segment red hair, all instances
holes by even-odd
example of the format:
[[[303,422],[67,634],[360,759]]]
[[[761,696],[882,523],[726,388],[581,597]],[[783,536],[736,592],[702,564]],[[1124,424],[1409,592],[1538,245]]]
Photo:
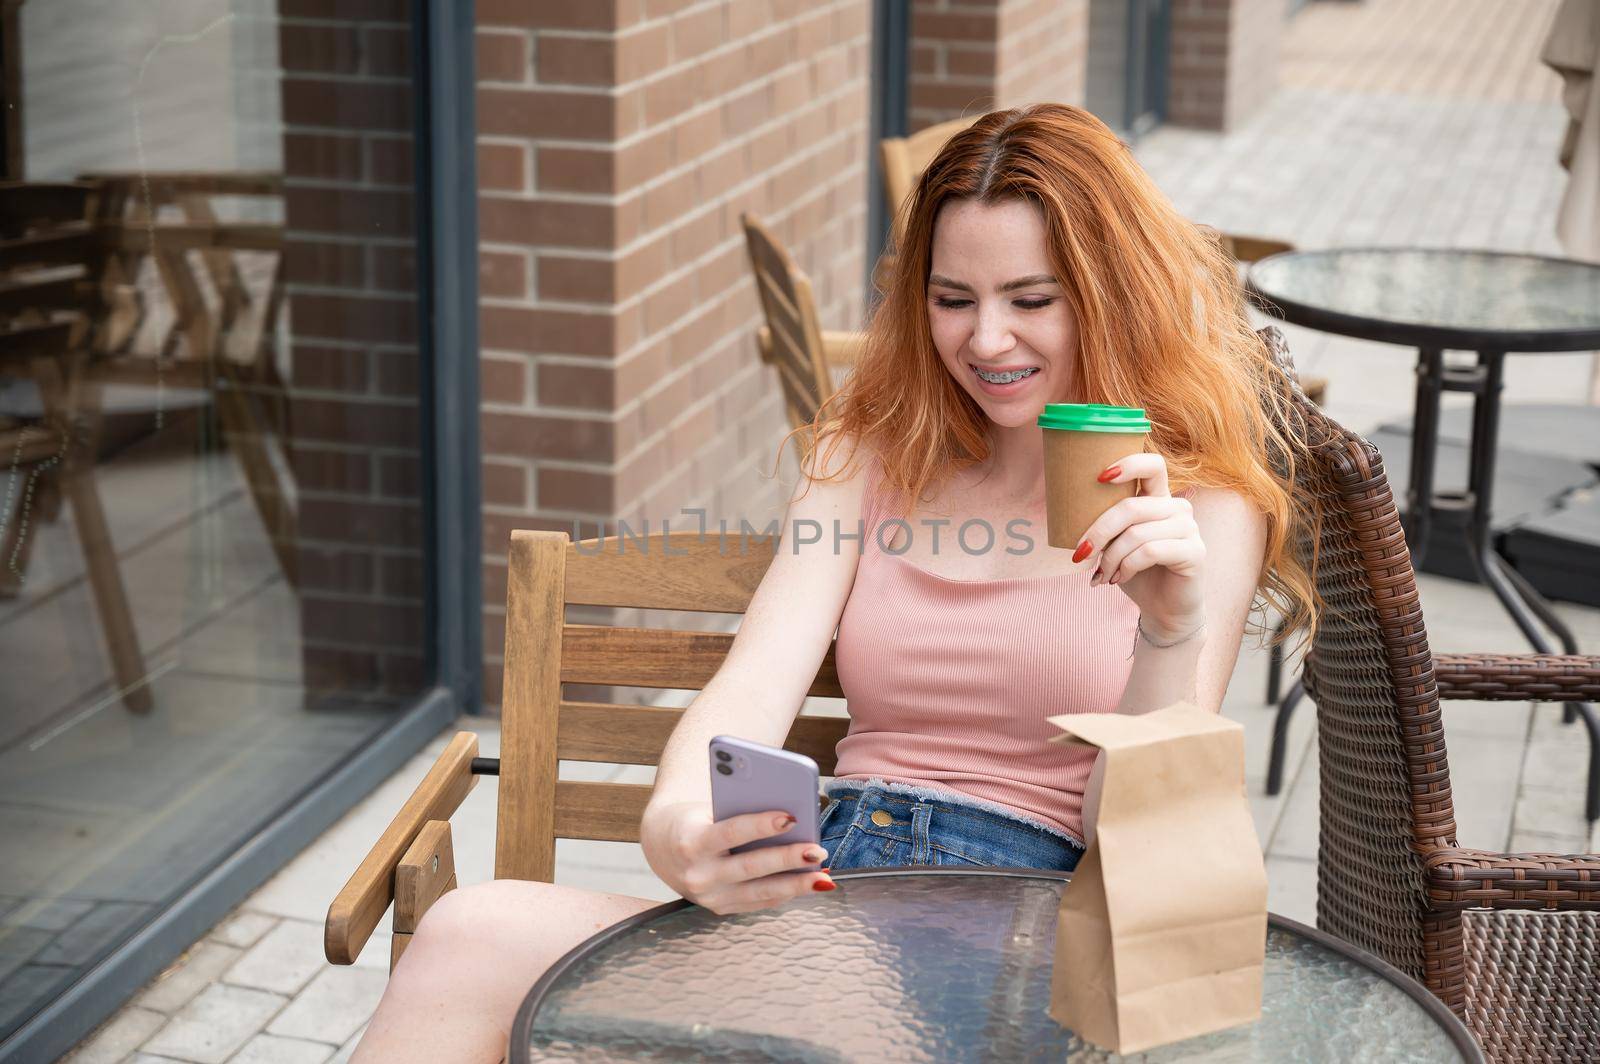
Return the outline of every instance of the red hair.
[[[1042,216],[1051,262],[1077,320],[1079,401],[1143,406],[1154,426],[1151,443],[1167,460],[1173,491],[1200,485],[1238,492],[1269,518],[1269,531],[1260,592],[1298,628],[1315,620],[1315,591],[1309,575],[1292,548],[1303,514],[1292,496],[1294,459],[1305,447],[1278,427],[1290,423],[1269,413],[1287,403],[1287,381],[1247,318],[1234,263],[1211,232],[1183,219],[1109,128],[1086,110],[1057,103],[989,113],[949,140],[924,172],[906,206],[892,277],[870,324],[864,350],[846,384],[802,431],[803,467],[842,476],[854,463],[836,464],[833,452],[843,440],[880,461],[886,486],[908,504],[961,468],[987,459],[990,448],[987,416],[944,368],[933,343],[926,306],[933,232],[940,209],[952,199],[991,204],[1015,198],[1033,204]]]

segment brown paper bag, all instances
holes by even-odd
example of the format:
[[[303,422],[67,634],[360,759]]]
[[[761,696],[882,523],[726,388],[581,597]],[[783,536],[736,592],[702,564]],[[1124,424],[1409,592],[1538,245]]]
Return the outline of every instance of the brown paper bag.
[[[1186,702],[1143,715],[1077,714],[1049,718],[1063,733],[1052,740],[1103,749],[1105,763],[1094,837],[1062,895],[1059,909],[1050,1014],[1080,1037],[1119,1053],[1132,1053],[1258,1019],[1261,1009],[1268,881],[1244,790],[1244,747],[1242,726]]]

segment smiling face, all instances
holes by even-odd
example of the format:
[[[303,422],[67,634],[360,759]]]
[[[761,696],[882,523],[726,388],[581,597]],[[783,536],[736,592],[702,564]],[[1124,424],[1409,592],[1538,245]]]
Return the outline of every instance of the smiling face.
[[[1021,199],[1010,199],[991,205],[969,200],[955,200],[942,207],[934,226],[928,294],[928,313],[933,340],[943,364],[997,426],[1015,428],[1033,424],[1046,403],[1070,402],[1076,391],[1078,351],[1077,323],[1048,256],[1044,223],[1036,207]]]

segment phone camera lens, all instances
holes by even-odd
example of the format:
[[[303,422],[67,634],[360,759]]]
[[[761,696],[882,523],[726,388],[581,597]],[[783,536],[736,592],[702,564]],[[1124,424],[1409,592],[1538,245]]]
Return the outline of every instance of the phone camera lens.
[[[733,774],[732,768],[728,765],[724,763],[719,763],[716,767],[718,772],[724,775],[729,775]]]
[[[731,754],[724,750],[717,750],[716,755],[717,759],[722,762],[727,762],[731,761]]]

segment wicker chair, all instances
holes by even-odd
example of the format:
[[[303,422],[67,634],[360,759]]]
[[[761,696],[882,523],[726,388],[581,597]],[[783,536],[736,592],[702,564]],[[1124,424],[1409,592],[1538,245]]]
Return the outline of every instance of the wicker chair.
[[[1517,701],[1600,700],[1600,658],[1547,655],[1431,655],[1409,555],[1378,450],[1338,425],[1298,393],[1290,407],[1314,452],[1299,477],[1318,496],[1323,514],[1319,532],[1299,545],[1318,554],[1316,581],[1325,609],[1303,668],[1306,685],[1317,706],[1321,793],[1317,920],[1319,927],[1381,956],[1419,979],[1462,1018],[1495,1061],[1600,1061],[1600,855],[1504,854],[1460,848],[1456,840],[1440,698]],[[1280,333],[1263,330],[1282,365],[1289,364]]]

